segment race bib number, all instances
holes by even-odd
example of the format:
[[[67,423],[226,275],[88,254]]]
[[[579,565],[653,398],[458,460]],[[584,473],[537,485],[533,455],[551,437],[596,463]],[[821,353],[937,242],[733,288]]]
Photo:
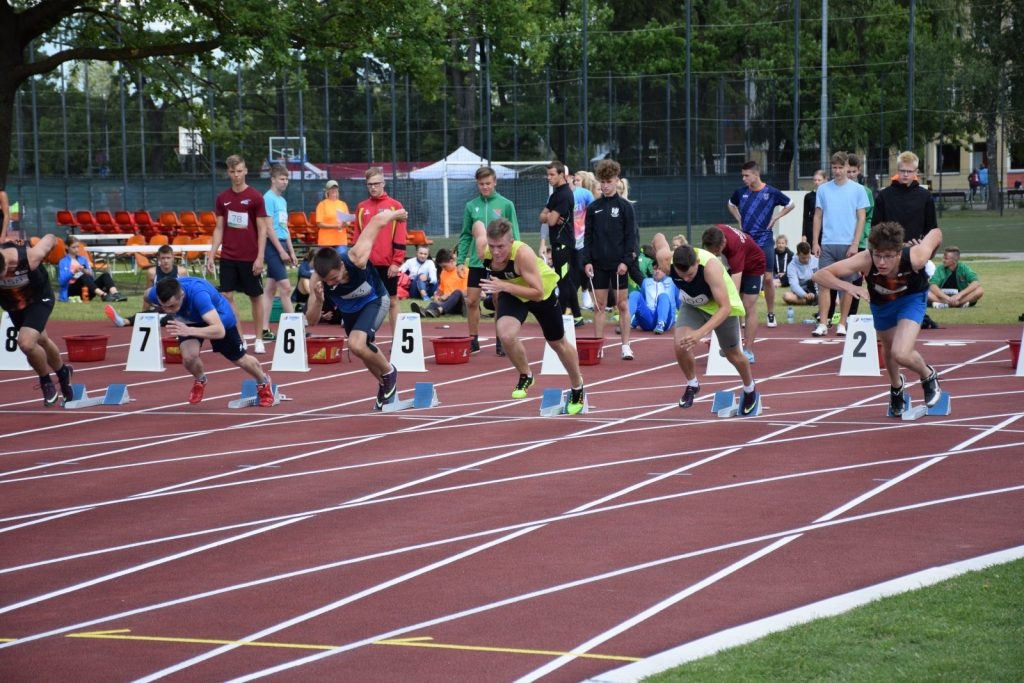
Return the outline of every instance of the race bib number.
[[[694,297],[689,295],[681,290],[681,297],[684,303],[688,304],[695,307],[699,307],[707,304],[711,301],[708,296],[704,294]]]
[[[227,226],[231,228],[239,228],[243,229],[248,227],[249,222],[247,213],[234,211],[229,210],[227,214]]]

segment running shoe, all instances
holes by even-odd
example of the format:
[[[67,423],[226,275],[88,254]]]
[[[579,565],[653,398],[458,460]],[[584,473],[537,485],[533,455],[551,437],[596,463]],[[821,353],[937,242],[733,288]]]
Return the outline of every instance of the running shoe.
[[[662,335],[665,331],[665,324],[662,322],[658,322],[653,331],[655,335]]]
[[[266,376],[266,383],[257,385],[257,391],[258,405],[261,407],[269,407],[274,406],[275,398],[271,382],[269,376]]]
[[[585,393],[583,386],[577,389],[571,388],[568,402],[566,406],[566,412],[571,415],[573,415],[581,413],[584,407]]]
[[[839,323],[840,319],[840,315],[837,311],[837,313],[834,313],[830,321],[830,325],[835,325]]]
[[[497,356],[501,357],[505,357],[506,355],[501,342],[500,338],[496,338],[496,344],[495,351]]]
[[[921,384],[924,395],[924,401],[926,406],[930,408],[936,405],[940,399],[942,393],[940,389],[936,370],[931,366],[928,366],[932,373],[926,378],[922,380]]]
[[[840,323],[837,327],[836,334],[842,337],[846,336],[847,332],[846,326]]]
[[[410,304],[411,311],[415,313],[421,317],[424,317],[423,311],[421,307],[420,307],[418,303],[414,302]]]
[[[904,396],[905,380],[901,374],[900,378],[901,384],[898,388],[890,387],[889,412],[890,416],[900,418],[904,410]]]
[[[397,387],[398,370],[391,364],[391,370],[383,375],[381,379],[375,405],[375,410],[382,410],[384,405],[394,399]]]
[[[754,353],[748,349],[744,349],[743,352],[745,356],[750,364],[754,364],[756,362]]]
[[[754,414],[756,411],[760,401],[759,393],[755,390],[751,392],[743,392],[743,398],[740,409],[740,415],[747,416]]]
[[[817,337],[824,337],[827,333],[827,327],[825,324],[819,323],[812,332],[812,336]]]
[[[480,352],[480,347],[479,342],[477,337],[472,337],[470,345],[470,353],[476,353]]]
[[[199,404],[203,399],[205,391],[206,381],[195,380],[189,395],[188,402],[191,404]]]
[[[512,393],[512,399],[522,399],[527,397],[527,391],[534,383],[534,376],[526,374],[521,374],[518,382]]]
[[[622,344],[621,350],[621,354],[622,360],[633,360],[634,356],[633,352],[629,344]]]
[[[254,343],[254,353],[258,354],[262,354],[266,353],[266,349],[264,343],[262,339],[257,339]]]
[[[574,327],[578,328],[583,326],[585,323],[583,316],[576,316],[574,319]]]
[[[276,340],[276,335],[272,331],[268,329],[264,329],[262,333],[262,340],[266,342],[271,342]]]
[[[106,304],[104,311],[106,316],[116,327],[124,327],[126,323],[124,318],[118,314],[112,305]]]
[[[774,313],[767,313],[767,321],[766,326],[770,328],[776,327],[777,325],[776,317]]]
[[[71,401],[74,397],[71,381],[74,371],[73,367],[65,363],[56,373],[60,386],[64,401]]]
[[[700,385],[695,386],[687,385],[684,393],[678,403],[679,407],[684,409],[689,408],[693,405],[694,399],[700,391]]]
[[[59,396],[57,388],[48,376],[45,381],[40,380],[40,388],[42,392],[44,400],[44,406],[50,406],[54,404],[58,401]]]

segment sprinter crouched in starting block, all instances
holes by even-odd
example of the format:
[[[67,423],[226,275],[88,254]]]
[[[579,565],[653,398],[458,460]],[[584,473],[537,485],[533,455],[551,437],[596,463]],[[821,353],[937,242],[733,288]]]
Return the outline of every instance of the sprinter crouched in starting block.
[[[270,378],[265,374],[256,358],[248,355],[237,326],[237,320],[230,303],[206,279],[187,277],[178,279],[171,278],[162,280],[148,293],[148,300],[173,318],[166,325],[167,332],[177,337],[184,366],[195,378],[189,397],[189,403],[196,404],[202,400],[207,380],[200,352],[202,341],[209,340],[213,349],[242,369],[256,380],[258,404],[262,407],[273,406],[274,398]]]
[[[814,281],[831,289],[841,289],[859,299],[869,298],[874,324],[882,345],[886,370],[890,380],[890,416],[900,418],[905,410],[905,379],[900,373],[901,365],[920,375],[925,407],[931,408],[941,401],[942,395],[935,369],[928,365],[916,349],[916,342],[927,307],[929,280],[924,268],[941,245],[942,233],[938,228],[931,229],[917,244],[904,245],[904,228],[896,222],[884,222],[873,226],[868,241],[868,249],[816,272],[813,277]],[[865,280],[867,290],[840,279],[858,273],[867,273]]]

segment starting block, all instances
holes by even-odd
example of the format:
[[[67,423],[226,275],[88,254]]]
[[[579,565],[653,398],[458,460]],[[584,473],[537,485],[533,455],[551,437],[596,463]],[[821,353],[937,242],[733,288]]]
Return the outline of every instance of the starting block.
[[[105,405],[123,405],[129,403],[132,399],[128,396],[127,384],[110,384],[102,396],[89,397],[85,384],[72,384],[73,399],[62,404],[65,409],[73,409]]]
[[[569,396],[569,392],[554,388],[546,388],[543,393],[541,400],[540,413],[540,417],[549,417],[567,414],[567,407]],[[580,414],[589,412],[589,404],[587,396],[584,394],[584,406]]]
[[[257,382],[252,379],[245,379],[242,384],[240,398],[229,402],[228,407],[231,409],[235,409],[258,406],[259,404],[257,393]],[[271,385],[274,397],[274,403],[271,405],[278,405],[281,401],[290,399],[278,391],[278,385],[272,383]]]
[[[714,395],[711,410],[712,414],[718,414],[722,411],[727,409],[738,410],[737,396],[732,392],[726,391],[717,391]]]
[[[727,418],[736,417],[740,412],[740,404],[738,399],[738,395],[727,391],[719,391],[715,393],[712,406],[712,412],[720,418]],[[744,417],[752,417],[760,415],[762,407],[760,394],[758,394],[754,411]]]
[[[382,412],[395,412],[410,408],[422,409],[423,408],[431,408],[440,405],[434,384],[431,382],[417,382],[414,386],[414,394],[412,399],[398,399],[396,394],[394,398],[389,402],[384,404],[382,408]]]
[[[947,416],[951,414],[951,398],[948,393],[942,392],[938,402],[930,408],[923,404],[919,406],[913,407],[909,396],[904,391],[904,411],[901,416],[902,421],[914,421],[925,415],[934,416]],[[892,417],[891,411],[888,416]]]

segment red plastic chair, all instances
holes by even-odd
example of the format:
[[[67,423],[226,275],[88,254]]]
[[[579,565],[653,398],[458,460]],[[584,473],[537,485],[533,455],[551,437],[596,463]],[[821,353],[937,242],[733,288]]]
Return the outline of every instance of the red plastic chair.
[[[146,236],[147,240],[151,236],[156,233],[156,225],[152,217],[148,211],[139,210],[134,213],[134,221],[138,232]]]
[[[79,225],[75,218],[74,214],[68,210],[58,210],[56,216],[56,223],[58,227],[66,229],[69,233],[78,231]]]
[[[100,210],[95,213],[96,222],[101,232],[115,234],[119,232],[118,227],[112,213],[110,211]]]
[[[136,222],[133,216],[130,212],[121,210],[114,213],[114,220],[117,226],[118,232],[125,234],[133,234],[137,232],[137,227]]]
[[[99,234],[103,232],[97,222],[91,211],[81,210],[76,212],[75,218],[80,230],[85,233]]]
[[[216,214],[212,211],[201,211],[199,214],[199,222],[202,235],[212,235],[216,226]]]
[[[181,224],[175,212],[171,211],[162,211],[156,228],[159,233],[172,237],[176,235],[181,226]]]
[[[181,227],[179,231],[188,237],[193,237],[199,235],[201,231],[198,217],[195,211],[182,211],[179,216]]]

